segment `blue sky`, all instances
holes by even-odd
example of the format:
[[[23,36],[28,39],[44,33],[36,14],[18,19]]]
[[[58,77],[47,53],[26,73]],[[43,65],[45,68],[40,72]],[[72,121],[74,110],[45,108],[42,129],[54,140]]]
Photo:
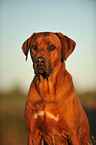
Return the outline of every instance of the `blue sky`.
[[[76,42],[76,46],[75,50],[71,56],[67,59],[66,64],[67,69],[71,74],[73,78],[74,83],[77,90],[85,91],[87,90],[96,89],[96,61],[95,57],[96,51],[96,44],[95,46],[96,40],[96,0],[71,0],[73,1],[67,0],[32,0],[28,1],[22,0],[1,0],[0,3],[0,40],[0,89],[5,91],[10,89],[17,85],[23,89],[23,90],[27,91],[30,85],[31,81],[34,76],[34,73],[30,56],[29,57],[27,63],[21,49],[22,43],[34,32],[48,31],[57,32],[61,32],[71,38]]]

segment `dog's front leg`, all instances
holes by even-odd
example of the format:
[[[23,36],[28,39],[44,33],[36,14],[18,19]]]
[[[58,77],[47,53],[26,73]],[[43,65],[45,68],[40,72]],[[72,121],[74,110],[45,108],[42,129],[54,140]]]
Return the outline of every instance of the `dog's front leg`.
[[[40,130],[38,128],[38,120],[37,122],[38,116],[34,115],[35,116],[32,116],[30,121],[30,125],[28,129],[28,145],[40,145],[41,143],[41,138],[42,136]]]
[[[87,142],[87,138],[86,140],[81,140],[83,139],[76,137],[78,136],[72,136],[70,140],[70,145],[90,145],[88,141]]]
[[[70,134],[68,137],[68,142],[69,140],[70,145],[89,145],[89,143],[87,139],[84,140],[80,134],[78,133],[79,134],[75,133],[74,135]]]
[[[37,118],[38,120],[38,115],[35,115],[37,114],[33,112],[29,113],[29,110],[25,110],[25,118],[27,127],[28,135],[28,145],[40,145],[41,139],[41,133],[39,129],[38,131],[38,123]],[[27,106],[26,109],[28,109]]]
[[[28,145],[45,145],[41,143],[43,143],[41,139],[41,138],[36,137],[38,138],[35,139],[31,137],[33,136],[29,135],[28,136]]]
[[[42,145],[41,142],[42,142],[41,137],[41,133],[40,132],[36,127],[36,125],[33,130],[32,128],[29,132],[28,130],[28,145]]]
[[[28,145],[34,145],[31,135],[30,136],[28,132]]]
[[[69,129],[71,131],[69,132],[63,131],[63,134],[62,134],[64,138],[66,138],[68,141],[70,145],[86,145],[88,144],[84,144],[82,140],[80,139],[82,138],[80,134],[79,133],[75,133],[77,132]]]
[[[70,141],[70,145],[82,145],[84,143],[81,143],[80,139],[77,139],[79,138],[75,135],[73,136],[71,136],[69,143]]]

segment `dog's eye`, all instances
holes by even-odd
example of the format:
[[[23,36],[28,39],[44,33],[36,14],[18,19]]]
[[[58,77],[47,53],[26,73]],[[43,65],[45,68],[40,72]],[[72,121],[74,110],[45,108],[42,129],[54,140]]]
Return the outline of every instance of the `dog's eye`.
[[[56,47],[53,45],[51,45],[47,48],[50,50],[54,50]]]
[[[34,45],[32,47],[33,50],[37,51],[37,47],[38,46]]]

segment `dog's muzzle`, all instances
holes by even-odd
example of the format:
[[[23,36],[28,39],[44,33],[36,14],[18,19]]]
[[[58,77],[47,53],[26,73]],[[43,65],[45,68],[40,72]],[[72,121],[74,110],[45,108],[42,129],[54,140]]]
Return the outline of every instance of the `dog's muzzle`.
[[[36,74],[39,75],[41,74],[43,77],[47,77],[47,74],[45,70],[46,70],[45,62],[46,62],[45,58],[41,56],[42,57],[38,57],[35,59],[36,67]]]
[[[36,57],[34,62],[35,64],[35,72],[38,77],[40,74],[44,77],[42,78],[48,78],[52,72],[52,71],[49,67],[49,65],[44,57],[40,56],[39,56],[37,57]]]

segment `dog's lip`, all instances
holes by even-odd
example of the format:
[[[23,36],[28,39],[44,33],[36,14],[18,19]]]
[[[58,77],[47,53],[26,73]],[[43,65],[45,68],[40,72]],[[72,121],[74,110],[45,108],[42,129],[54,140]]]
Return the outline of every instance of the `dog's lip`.
[[[43,65],[37,65],[35,69],[36,75],[39,76],[40,74],[45,77],[48,78],[51,74],[53,70],[47,71],[45,66]]]
[[[43,69],[38,70],[39,73],[42,74],[44,72]]]
[[[37,65],[36,68],[37,70],[41,70],[44,69],[44,65]]]
[[[40,65],[37,65],[36,70],[38,73],[42,74],[44,71],[44,66]]]

